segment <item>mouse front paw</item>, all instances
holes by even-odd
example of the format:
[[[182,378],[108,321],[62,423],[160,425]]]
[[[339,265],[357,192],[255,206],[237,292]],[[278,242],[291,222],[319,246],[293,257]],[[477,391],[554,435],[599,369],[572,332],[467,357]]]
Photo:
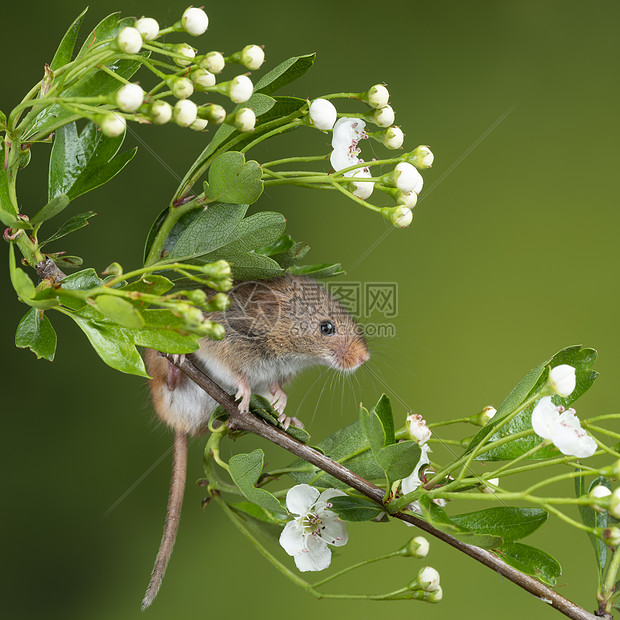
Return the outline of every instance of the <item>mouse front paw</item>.
[[[239,403],[238,402],[238,407],[241,413],[248,413],[249,411],[251,392],[250,386],[245,378],[241,378],[237,384],[238,389],[234,399],[238,400],[241,399]]]
[[[270,387],[270,393],[272,396],[270,403],[275,410],[282,415],[286,407],[287,401],[287,395],[279,384],[275,384]]]
[[[303,429],[304,425],[300,420],[295,417],[290,417],[281,412],[277,419],[282,426],[284,430],[287,430],[291,424],[296,427]]]

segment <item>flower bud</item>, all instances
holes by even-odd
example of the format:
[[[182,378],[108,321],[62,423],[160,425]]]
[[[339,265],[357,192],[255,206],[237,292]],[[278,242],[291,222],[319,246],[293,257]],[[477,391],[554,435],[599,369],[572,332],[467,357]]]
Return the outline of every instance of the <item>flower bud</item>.
[[[48,93],[52,86],[54,79],[54,73],[47,62],[44,66],[44,76],[41,82],[40,91],[40,98],[46,97]],[[2,123],[0,123],[0,131],[3,130]]]
[[[123,274],[123,268],[118,262],[114,262],[107,266],[105,270],[101,272],[102,275],[111,276],[118,276]]]
[[[406,157],[406,161],[421,170],[429,168],[432,166],[434,160],[434,156],[430,149],[426,146],[419,146]]]
[[[208,27],[209,21],[207,14],[201,8],[190,7],[185,10],[182,16],[181,22],[184,30],[195,37],[205,33]]]
[[[235,103],[242,103],[249,100],[253,92],[253,83],[246,75],[238,75],[229,82],[228,93],[231,100]]]
[[[412,414],[406,417],[406,430],[410,439],[416,441],[420,444],[424,444],[430,439],[432,432],[421,415],[417,414]]]
[[[603,476],[612,477],[618,479],[620,478],[620,458],[613,465],[602,468],[597,471]]]
[[[196,52],[190,45],[185,43],[183,43],[176,45],[172,46],[173,51],[185,58],[179,58],[175,57],[174,62],[178,65],[182,67],[190,65],[194,58],[195,58]]]
[[[210,72],[205,69],[197,69],[190,74],[191,79],[196,86],[198,90],[203,90],[210,87],[214,86],[216,83],[216,79],[214,74]]]
[[[412,538],[400,551],[401,556],[422,558],[427,556],[429,551],[430,545],[427,539],[421,536]]]
[[[395,115],[392,107],[388,105],[380,109],[375,110],[374,112],[368,115],[365,115],[366,118],[372,122],[380,127],[388,127],[393,124],[395,119]]]
[[[398,228],[403,228],[407,227],[411,224],[413,217],[412,211],[404,206],[400,205],[392,208],[385,208],[381,209],[381,213],[395,226]]]
[[[158,37],[160,28],[158,23],[155,19],[148,17],[144,17],[136,21],[136,28],[141,35],[144,40],[149,41],[156,39]]]
[[[430,566],[426,566],[420,570],[415,580],[414,580],[406,587],[411,590],[416,590],[420,589],[429,592],[437,591],[440,586],[440,576],[437,570]]]
[[[209,122],[205,119],[197,118],[189,127],[193,130],[198,131],[202,131],[207,128],[208,123]]]
[[[250,108],[241,108],[231,116],[230,122],[235,128],[241,132],[248,132],[254,130],[256,119],[255,113]]]
[[[95,120],[100,127],[104,135],[108,137],[117,137],[123,134],[126,128],[126,118],[118,113],[110,112],[98,116]]]
[[[165,124],[170,121],[172,114],[172,106],[164,101],[155,101],[150,107],[149,112],[149,116],[152,122],[157,125],[161,125]]]
[[[443,591],[440,585],[436,590],[432,591],[427,598],[426,597],[427,602],[436,603],[440,602],[442,600],[443,596]]]
[[[480,413],[470,417],[469,420],[470,423],[480,426],[486,426],[491,419],[496,415],[497,411],[493,406],[486,406]]]
[[[620,528],[615,526],[608,528],[598,528],[600,534],[604,542],[608,545],[612,547],[616,547],[620,545]]]
[[[331,130],[336,122],[337,116],[337,111],[334,105],[328,100],[319,98],[314,100],[310,105],[309,110],[309,114],[311,122],[317,129],[324,130]]]
[[[192,303],[198,306],[204,306],[207,301],[207,296],[204,291],[199,289],[188,291],[185,295]]]
[[[136,28],[130,27],[125,27],[118,34],[116,42],[118,47],[123,53],[130,54],[137,54],[140,50],[142,46],[142,36]]]
[[[610,514],[617,519],[620,519],[620,487],[618,487],[612,493],[610,502],[609,511]]]
[[[224,69],[225,65],[225,60],[223,56],[220,52],[212,51],[203,56],[199,63],[200,67],[216,75],[220,73]]]
[[[231,277],[232,273],[229,263],[223,260],[220,260],[213,263],[209,263],[202,266],[200,270],[202,273],[212,278],[227,278]]]
[[[410,192],[402,193],[404,192],[398,192],[396,196],[396,200],[399,204],[408,208],[408,209],[412,209],[417,205],[418,196],[414,191]]]
[[[218,293],[212,297],[206,305],[206,309],[209,311],[217,311],[221,312],[226,310],[230,307],[231,303],[230,298],[226,294],[222,293]]]
[[[417,194],[419,194],[423,186],[423,179],[419,172],[410,163],[402,162],[397,164],[393,172],[388,174],[384,177],[387,183],[395,186],[402,192],[409,192],[413,191]]]
[[[174,120],[179,126],[188,127],[196,120],[197,114],[197,107],[195,103],[188,99],[181,99],[174,105],[173,116]]]
[[[603,485],[598,485],[590,491],[589,496],[592,499],[596,501],[591,507],[599,512],[603,512],[610,507],[610,499],[606,499],[613,494],[610,489]]]
[[[353,195],[363,200],[365,200],[372,195],[374,188],[374,182],[370,181],[362,181],[356,182],[354,181],[351,183],[352,187],[352,191]],[[346,173],[348,177],[369,178],[372,176],[368,167],[364,167],[353,171],[351,174]]]
[[[193,330],[198,327],[204,322],[205,318],[203,313],[200,309],[188,304],[182,303],[177,304],[177,310],[181,315],[184,321],[186,327]]]
[[[392,149],[397,149],[401,148],[404,141],[404,134],[400,128],[395,126],[391,126],[383,134],[383,143],[387,148]]]
[[[144,90],[137,84],[126,84],[117,91],[115,98],[116,104],[123,112],[134,112],[142,105],[144,97]]]
[[[194,91],[194,87],[191,80],[187,78],[183,77],[176,77],[169,80],[169,86],[172,93],[175,98],[180,99],[186,99],[192,95]]]
[[[260,68],[265,59],[264,49],[257,45],[248,45],[241,51],[239,59],[241,64],[242,64],[247,68],[251,70],[256,70]]]
[[[378,109],[386,107],[389,101],[389,91],[383,84],[376,84],[369,89],[363,99],[372,107]]]
[[[207,120],[212,123],[216,124],[220,124],[224,122],[226,118],[226,110],[222,106],[215,104],[207,104],[198,108],[198,115],[199,117]]]
[[[487,481],[488,485],[485,485],[480,487],[480,491],[483,493],[487,494],[491,494],[495,493],[497,489],[496,488],[499,484],[499,478],[495,477],[497,478],[488,479]]]
[[[549,385],[553,392],[563,397],[569,396],[574,390],[576,386],[576,372],[574,367],[566,364],[562,364],[551,369],[549,373]]]

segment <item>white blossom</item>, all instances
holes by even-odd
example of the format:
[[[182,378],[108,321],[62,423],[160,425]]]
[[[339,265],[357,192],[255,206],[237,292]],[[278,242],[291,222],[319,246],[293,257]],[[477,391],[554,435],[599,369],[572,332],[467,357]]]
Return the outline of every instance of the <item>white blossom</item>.
[[[428,592],[432,592],[438,590],[440,586],[440,576],[437,570],[430,566],[426,566],[419,571],[416,581],[420,589],[422,589]]]
[[[417,168],[423,170],[432,167],[434,160],[434,156],[429,147],[423,145],[418,147],[412,152],[408,158],[408,162],[415,166]]]
[[[387,148],[392,149],[397,149],[401,148],[404,141],[404,133],[400,128],[395,126],[390,126],[383,134],[383,143]]]
[[[214,74],[210,72],[205,69],[197,69],[190,74],[190,77],[194,84],[201,89],[205,89],[214,86],[216,83],[216,78]]]
[[[224,69],[225,65],[225,60],[223,55],[219,52],[215,51],[211,51],[204,56],[200,62],[200,67],[209,71],[214,74],[219,74]]]
[[[141,50],[143,39],[139,31],[133,27],[124,27],[119,33],[117,37],[117,45],[121,51],[127,54],[136,54]]]
[[[348,539],[345,523],[331,510],[330,499],[336,496],[345,496],[344,492],[334,489],[329,489],[320,494],[318,490],[306,484],[301,484],[293,487],[287,492],[286,503],[288,511],[294,515],[294,519],[286,524],[281,534],[279,541],[286,553],[294,558],[297,568],[302,572],[323,570],[331,564],[331,551],[327,545],[340,546],[345,545]]]
[[[185,31],[194,36],[202,35],[208,29],[209,20],[207,15],[201,8],[190,7],[184,11],[181,19],[182,25]]]
[[[205,129],[208,125],[208,121],[205,119],[197,118],[189,127],[193,130],[197,131],[201,131]]]
[[[320,98],[315,100],[310,104],[309,111],[309,115],[312,123],[317,129],[324,130],[330,130],[333,128],[337,118],[337,111],[334,105],[330,101]]]
[[[398,189],[402,192],[409,192],[413,191],[418,194],[421,192],[423,185],[423,178],[415,167],[406,162],[401,162],[396,165],[394,173],[394,181]]]
[[[172,106],[164,101],[155,101],[151,106],[149,111],[152,122],[157,125],[162,125],[170,121],[172,114]]]
[[[372,195],[374,188],[374,181],[364,181],[358,182],[352,181],[353,190],[352,193],[357,197],[363,200],[365,200]],[[344,174],[347,176],[361,178],[370,178],[372,175],[368,167],[363,167]]]
[[[598,485],[590,491],[590,496],[595,499],[600,499],[611,495],[612,494],[611,490],[607,487],[603,485]]]
[[[416,441],[420,444],[425,444],[430,439],[432,432],[421,415],[417,414],[412,414],[407,416],[405,425],[409,438]]]
[[[191,80],[187,78],[183,77],[174,78],[170,85],[171,92],[176,98],[181,99],[185,99],[191,96],[194,91],[194,87]]]
[[[409,192],[403,193],[404,192],[399,192],[396,199],[399,204],[408,208],[408,209],[412,209],[417,205],[418,196],[415,192],[411,191],[413,192]]]
[[[174,121],[181,126],[188,127],[196,120],[197,114],[197,107],[195,103],[188,99],[181,99],[175,104],[173,112]]]
[[[551,440],[556,447],[564,454],[583,458],[592,456],[597,449],[597,445],[593,438],[584,430],[575,414],[575,410],[571,408],[558,407],[553,404],[551,396],[546,396],[539,400],[532,414],[532,426],[535,432],[544,439]]]
[[[144,96],[144,90],[137,84],[125,84],[116,92],[116,104],[123,112],[134,112],[142,105]]]
[[[126,128],[126,119],[121,115],[113,112],[109,112],[101,116],[98,122],[104,135],[108,137],[117,137],[123,134]]]
[[[155,19],[148,17],[144,17],[136,21],[136,28],[141,35],[144,40],[149,41],[156,39],[159,33],[160,28],[158,23]]]
[[[395,115],[393,110],[391,106],[388,105],[384,107],[375,111],[372,115],[372,119],[374,123],[380,127],[388,127],[393,124],[395,119]]]
[[[265,59],[264,49],[257,45],[247,45],[241,52],[241,58],[242,64],[251,70],[256,70],[260,68]]]
[[[406,228],[412,223],[413,217],[412,210],[402,205],[399,205],[393,208],[385,208],[382,213],[386,214],[391,223],[398,228]]]
[[[230,81],[229,94],[230,99],[235,103],[243,103],[249,100],[253,92],[253,84],[249,77],[242,75],[238,75]]]
[[[234,127],[242,132],[248,132],[253,130],[255,126],[256,118],[255,114],[252,109],[246,108],[240,108],[235,115],[233,122]]]
[[[185,58],[174,57],[174,62],[178,65],[182,67],[190,65],[192,61],[195,57],[196,53],[195,49],[188,44],[184,43],[175,46],[174,51],[179,54]]]
[[[551,369],[549,375],[549,383],[554,392],[563,397],[569,396],[574,390],[576,386],[576,372],[574,367],[566,364],[562,364]]]
[[[371,107],[379,109],[386,107],[388,103],[390,95],[388,89],[384,85],[380,84],[376,84],[369,89],[366,95],[366,100]]]
[[[358,145],[360,140],[366,138],[365,127],[365,123],[362,119],[344,117],[337,120],[333,128],[332,143],[333,150],[330,156],[330,162],[335,171],[337,171],[362,163],[358,156],[360,152]],[[351,174],[345,174],[345,176],[351,176]]]

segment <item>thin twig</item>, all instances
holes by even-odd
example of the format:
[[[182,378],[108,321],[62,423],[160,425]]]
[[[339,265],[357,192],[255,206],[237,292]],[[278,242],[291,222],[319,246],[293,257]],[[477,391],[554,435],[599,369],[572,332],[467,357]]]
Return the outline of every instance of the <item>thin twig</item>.
[[[172,355],[162,354],[222,406],[230,415],[229,424],[230,430],[244,430],[260,436],[283,448],[328,473],[383,506],[384,490],[361,477],[323,454],[291,437],[285,432],[249,413],[241,413],[232,397],[202,371],[187,356],[176,362]],[[464,543],[434,527],[424,520],[413,515],[399,512],[391,516],[416,526],[430,535],[443,541],[493,570],[570,618],[577,620],[596,620],[596,616],[570,601],[536,579],[521,572],[510,566],[493,553],[482,548]]]

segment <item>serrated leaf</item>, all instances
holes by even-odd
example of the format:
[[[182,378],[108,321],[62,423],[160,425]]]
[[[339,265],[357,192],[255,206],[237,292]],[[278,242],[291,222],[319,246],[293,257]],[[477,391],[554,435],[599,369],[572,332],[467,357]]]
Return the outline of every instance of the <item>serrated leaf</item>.
[[[135,155],[136,149],[129,150],[117,156],[124,139],[124,133],[117,137],[106,137],[94,122],[89,122],[78,135],[77,126],[74,122],[57,129],[50,157],[49,180],[49,200],[61,194],[66,194],[71,200],[106,183],[119,173]]]
[[[164,276],[153,274],[143,275],[141,279],[124,286],[121,290],[139,292],[159,296],[164,294],[174,287],[174,283]]]
[[[288,84],[298,79],[312,67],[317,54],[309,54],[290,58],[281,63],[262,77],[255,86],[255,92],[260,92],[266,94],[271,94]]]
[[[382,507],[368,499],[355,497],[346,495],[348,496],[338,496],[334,497],[329,500],[332,505],[330,509],[338,515],[342,520],[349,521],[367,521],[373,519],[386,510]]]
[[[30,222],[33,226],[37,226],[59,214],[69,205],[70,201],[69,197],[62,193],[60,193],[53,198],[38,212],[31,218]]]
[[[236,151],[229,151],[217,157],[213,162],[209,170],[209,183],[204,185],[205,196],[212,202],[224,202],[236,204],[252,204],[259,198],[263,190],[262,171],[259,163],[253,160],[246,162],[243,154]]]
[[[97,309],[105,316],[124,327],[135,329],[139,329],[145,325],[144,319],[137,308],[127,300],[113,295],[102,294],[97,296],[95,299]]]
[[[54,70],[70,62],[78,36],[80,27],[84,16],[88,9],[88,6],[73,22],[63,37],[50,64],[50,68]]]
[[[39,310],[35,308],[31,308],[20,321],[17,328],[15,338],[15,345],[19,348],[29,348],[37,357],[53,361],[55,354],[57,339],[56,333],[47,317]]]
[[[245,497],[250,501],[274,514],[283,514],[285,511],[276,498],[270,493],[264,489],[261,489],[254,486],[263,469],[264,455],[263,450],[257,449],[248,454],[238,454],[233,456],[229,461],[230,474],[233,480]]]
[[[549,515],[545,510],[537,508],[521,508],[504,506],[451,516],[451,521],[478,534],[485,534],[501,536],[507,541],[515,541],[527,536],[543,525]]]
[[[557,560],[547,553],[537,548],[522,543],[514,542],[506,542],[498,549],[493,552],[507,563],[523,573],[530,575],[549,585],[554,586],[557,584],[557,578],[561,575],[562,571],[561,566]]]
[[[68,220],[53,234],[39,244],[39,248],[40,248],[84,227],[88,225],[88,220],[97,214],[91,211],[83,213],[74,216]]]

